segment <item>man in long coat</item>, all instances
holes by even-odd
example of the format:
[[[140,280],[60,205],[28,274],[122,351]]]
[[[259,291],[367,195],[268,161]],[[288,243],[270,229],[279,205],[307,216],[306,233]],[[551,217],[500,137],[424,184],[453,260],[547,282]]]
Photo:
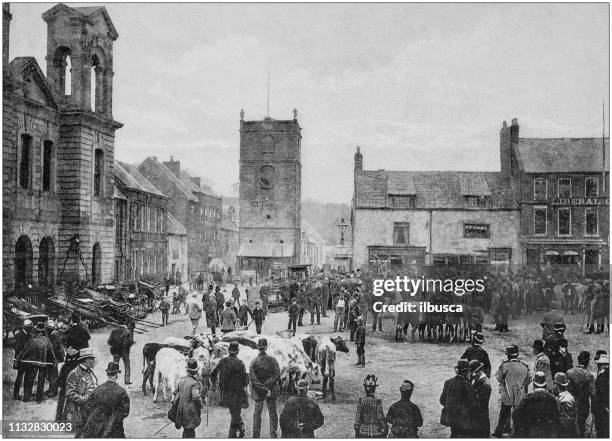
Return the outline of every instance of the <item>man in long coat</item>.
[[[66,382],[66,398],[61,421],[71,422],[76,438],[82,437],[82,432],[88,416],[88,409],[86,405],[93,392],[98,385],[98,381],[93,371],[96,359],[91,348],[84,348],[79,353],[79,365],[69,373]]]
[[[132,331],[131,333],[126,325],[121,325],[112,330],[107,342],[110,348],[110,352],[115,363],[119,363],[119,360],[123,360],[125,371],[125,384],[127,385],[131,384],[130,377],[130,347],[134,344]]]
[[[46,326],[44,322],[40,322],[36,324],[35,331],[32,337],[26,344],[24,348],[17,357],[19,363],[25,366],[24,391],[24,396],[23,401],[26,402],[30,401],[35,379],[37,379],[36,399],[38,403],[42,402],[47,369],[51,367],[55,364],[55,359],[52,346],[50,341],[46,334]]]
[[[596,402],[595,380],[594,376],[588,370],[590,359],[590,353],[586,351],[582,351],[578,356],[578,366],[567,371],[567,377],[569,381],[568,391],[575,397],[578,431],[578,437],[585,437],[585,432],[586,423],[591,407]]]
[[[297,384],[298,395],[289,399],[286,403],[280,415],[279,420],[283,438],[315,438],[314,431],[321,427],[324,423],[324,417],[317,403],[307,396],[308,388],[308,380],[300,379]]]
[[[175,425],[177,429],[183,428],[183,438],[195,438],[195,430],[201,423],[201,412],[203,405],[201,394],[201,385],[198,379],[198,367],[196,359],[189,359],[187,362],[187,375],[179,381],[177,398]]]
[[[20,399],[20,391],[25,374],[27,366],[19,361],[20,354],[26,346],[27,343],[32,339],[33,329],[33,322],[29,319],[25,319],[22,329],[21,329],[15,333],[15,344],[14,342],[15,360],[14,367],[17,371],[17,375],[14,386],[13,395],[13,399],[16,400]]]
[[[477,407],[477,400],[476,393],[469,380],[469,363],[466,359],[461,359],[455,368],[456,376],[446,381],[441,395],[439,401],[443,407],[442,412],[441,423],[450,427],[451,431],[451,438],[462,438],[469,437],[472,430],[471,424],[470,415]]]
[[[477,359],[472,359],[469,363],[471,374],[471,383],[476,393],[476,398],[477,406],[472,412],[471,424],[472,428],[471,433],[474,438],[489,438],[490,434],[489,402],[492,389],[490,381],[484,370],[484,364]]]
[[[500,366],[496,374],[496,379],[499,384],[501,399],[501,404],[498,423],[493,435],[499,438],[510,421],[513,406],[517,406],[527,392],[527,388],[531,381],[531,377],[529,367],[524,363],[518,359],[519,351],[517,345],[512,345],[506,348],[506,353],[508,360],[503,362]]]
[[[513,412],[513,416],[514,431],[513,436],[519,438],[553,438],[558,435],[557,431],[560,426],[560,410],[558,402],[555,397],[546,391],[546,376],[541,371],[534,374],[533,384],[534,390],[523,397]]]
[[[598,368],[598,374],[595,381],[596,395],[596,404],[593,410],[593,414],[595,421],[596,432],[598,438],[609,438],[609,356],[606,354],[602,354],[596,361]]]
[[[126,390],[117,384],[118,376],[121,372],[119,369],[119,364],[115,362],[109,362],[106,372],[108,377],[107,381],[95,388],[87,404],[89,416],[83,430],[82,438],[125,438],[123,420],[129,415],[130,407],[130,400]]]
[[[242,405],[248,404],[245,388],[248,386],[249,380],[244,363],[237,356],[239,349],[238,342],[232,341],[229,347],[229,356],[222,358],[212,375],[214,377],[218,369],[219,376],[220,405],[228,408],[231,416],[228,438],[236,438],[237,433],[239,433],[239,438],[245,437],[245,426],[241,416]]]
[[[277,411],[277,397],[279,393],[278,381],[280,377],[280,368],[277,360],[266,353],[267,347],[267,339],[261,338],[258,342],[259,356],[252,361],[249,371],[250,382],[253,393],[254,406],[253,421],[253,438],[259,438],[261,430],[261,417],[264,401],[266,402],[268,410],[270,423],[269,425],[271,438],[277,437],[278,418]]]

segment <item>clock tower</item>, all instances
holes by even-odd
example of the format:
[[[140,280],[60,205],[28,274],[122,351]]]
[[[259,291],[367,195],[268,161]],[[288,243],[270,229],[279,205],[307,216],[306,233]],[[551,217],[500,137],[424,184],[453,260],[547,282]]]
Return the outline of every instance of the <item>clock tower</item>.
[[[240,269],[245,270],[256,271],[259,277],[267,277],[272,264],[286,265],[299,263],[300,249],[301,214],[301,129],[297,120],[297,111],[293,110],[293,120],[275,120],[268,117],[260,121],[244,121],[244,112],[241,112],[240,129],[240,183],[239,192],[240,206],[239,251]]]

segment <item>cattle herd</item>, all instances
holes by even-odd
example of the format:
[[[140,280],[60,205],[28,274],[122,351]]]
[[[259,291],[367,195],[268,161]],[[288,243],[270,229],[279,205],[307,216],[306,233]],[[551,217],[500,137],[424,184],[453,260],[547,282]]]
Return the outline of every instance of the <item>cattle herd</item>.
[[[248,330],[226,333],[220,338],[210,334],[201,334],[182,338],[168,337],[161,343],[146,343],[143,348],[143,375],[142,392],[146,395],[149,387],[153,393],[153,399],[156,403],[161,392],[164,400],[168,400],[167,391],[175,397],[180,379],[186,375],[187,358],[194,358],[197,362],[203,386],[202,390],[213,402],[217,391],[217,367],[221,359],[227,356],[230,342],[234,341],[238,343],[240,348],[238,358],[243,361],[247,371],[258,354],[257,340],[262,337],[267,339],[268,343],[267,353],[278,361],[280,369],[280,389],[294,395],[297,382],[301,379],[306,379],[311,383],[319,384],[323,382],[323,395],[326,396],[328,384],[334,401],[335,397],[334,383],[336,352],[349,352],[346,342],[340,337],[331,338],[326,336],[320,337],[306,334],[294,336],[281,332],[277,335],[258,335]]]

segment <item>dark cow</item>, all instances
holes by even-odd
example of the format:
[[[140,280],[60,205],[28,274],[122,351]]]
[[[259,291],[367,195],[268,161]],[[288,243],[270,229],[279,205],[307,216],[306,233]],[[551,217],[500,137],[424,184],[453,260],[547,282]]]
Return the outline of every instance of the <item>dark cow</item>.
[[[148,379],[152,392],[154,392],[153,380],[153,376],[155,369],[155,358],[160,349],[168,346],[158,343],[146,343],[143,348],[143,376],[142,391],[145,396],[147,394],[146,389],[146,385]]]

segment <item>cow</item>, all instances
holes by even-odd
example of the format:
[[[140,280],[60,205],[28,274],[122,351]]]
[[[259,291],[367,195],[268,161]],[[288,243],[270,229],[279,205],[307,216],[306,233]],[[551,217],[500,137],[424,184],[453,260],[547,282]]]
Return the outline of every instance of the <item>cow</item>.
[[[160,387],[161,387],[164,400],[167,400],[167,388],[170,388],[173,400],[178,392],[178,384],[181,378],[187,375],[186,367],[187,363],[187,357],[183,354],[175,349],[166,347],[162,347],[157,354],[155,358],[155,369],[153,381],[154,393],[154,402],[157,402]],[[210,366],[210,354],[205,348],[197,348],[193,351],[192,358],[196,359],[199,368],[200,376]]]
[[[347,353],[350,351],[345,342],[340,336],[332,338],[326,336],[321,338],[318,347],[318,358],[320,365],[321,373],[323,377],[322,392],[323,398],[325,398],[327,394],[327,386],[329,381],[329,387],[332,394],[332,401],[336,401],[335,386],[335,371],[336,351]]]

